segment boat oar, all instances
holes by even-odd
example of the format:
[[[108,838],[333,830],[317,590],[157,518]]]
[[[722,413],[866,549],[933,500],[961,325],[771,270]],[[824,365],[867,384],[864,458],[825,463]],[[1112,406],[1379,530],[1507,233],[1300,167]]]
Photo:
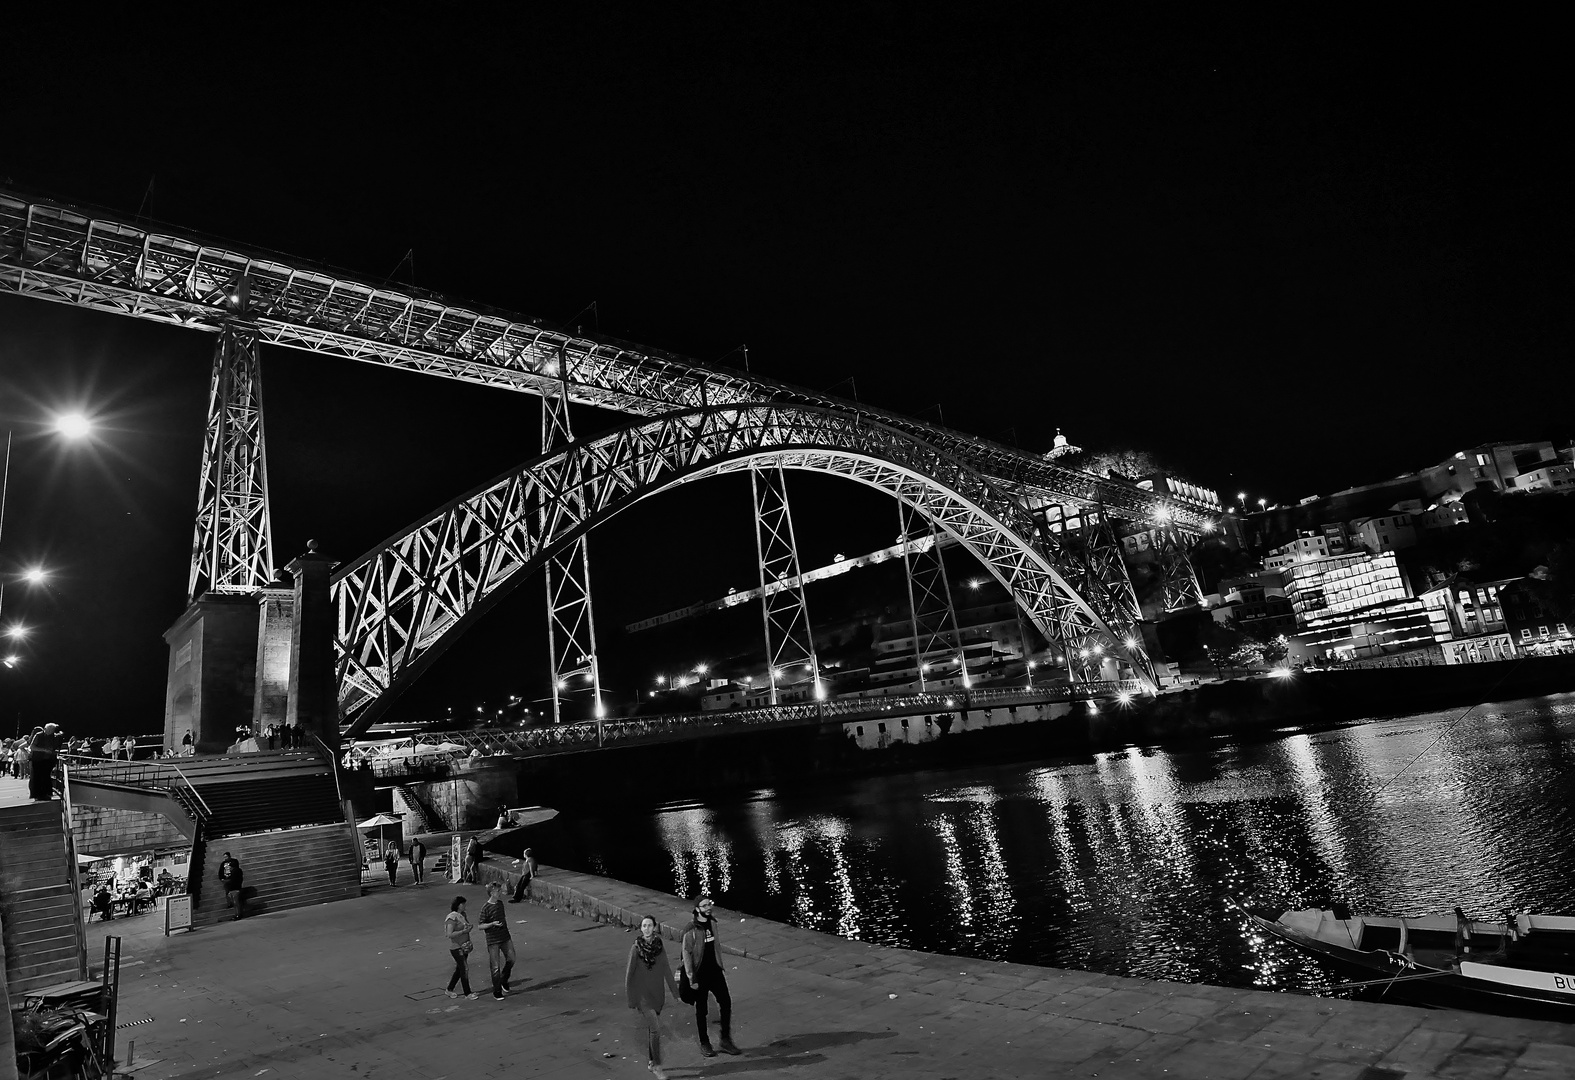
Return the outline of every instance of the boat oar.
[[[1331,991],[1338,991],[1380,985],[1431,978],[1443,975],[1457,974],[1454,970],[1446,969],[1408,975],[1398,975],[1386,978],[1372,979],[1345,983],[1330,987]]]

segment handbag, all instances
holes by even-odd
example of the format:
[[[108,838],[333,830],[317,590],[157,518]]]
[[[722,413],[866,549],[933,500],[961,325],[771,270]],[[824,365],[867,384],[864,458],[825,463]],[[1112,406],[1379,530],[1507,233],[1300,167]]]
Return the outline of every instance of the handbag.
[[[677,987],[680,1000],[685,1004],[694,1004],[697,996],[696,990],[690,982],[686,967],[680,966],[677,978]]]
[[[469,956],[474,950],[474,942],[468,939],[460,946],[459,952],[463,956]]]

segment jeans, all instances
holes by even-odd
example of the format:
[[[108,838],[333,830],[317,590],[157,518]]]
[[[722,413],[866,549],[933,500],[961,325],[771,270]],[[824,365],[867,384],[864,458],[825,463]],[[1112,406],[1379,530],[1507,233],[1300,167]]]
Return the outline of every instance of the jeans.
[[[512,938],[497,942],[487,942],[487,952],[495,996],[501,996],[503,990],[507,989],[515,960],[515,952]]]
[[[522,901],[528,894],[532,876],[527,872],[521,874],[514,890],[512,899],[517,902]]]
[[[457,982],[461,985],[463,993],[468,995],[472,992],[468,979],[468,971],[466,955],[458,949],[451,949],[450,953],[455,962],[455,969],[446,989],[452,991]]]
[[[410,864],[414,882],[418,884],[422,882],[424,878],[424,859],[420,860],[411,859]]]
[[[659,1012],[646,1005],[642,1005],[637,1009],[646,1026],[648,1057],[649,1063],[661,1066],[661,1045],[659,1019]]]
[[[724,972],[719,967],[713,969],[701,968],[698,973],[695,1006],[697,1032],[700,1043],[705,1046],[710,1045],[707,1027],[708,994],[714,994],[719,1005],[719,1020],[722,1041],[730,1041],[731,999]]]

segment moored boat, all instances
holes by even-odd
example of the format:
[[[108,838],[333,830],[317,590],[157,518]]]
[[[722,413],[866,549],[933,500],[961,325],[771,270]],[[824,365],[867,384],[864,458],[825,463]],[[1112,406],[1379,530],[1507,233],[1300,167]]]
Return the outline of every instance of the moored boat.
[[[1504,1014],[1575,1022],[1575,917],[1507,913],[1502,921],[1469,920],[1457,907],[1454,915],[1394,918],[1378,917],[1340,918],[1334,911],[1314,909],[1277,911],[1247,906],[1243,909],[1256,926],[1359,977],[1347,986],[1367,986],[1410,1002]]]

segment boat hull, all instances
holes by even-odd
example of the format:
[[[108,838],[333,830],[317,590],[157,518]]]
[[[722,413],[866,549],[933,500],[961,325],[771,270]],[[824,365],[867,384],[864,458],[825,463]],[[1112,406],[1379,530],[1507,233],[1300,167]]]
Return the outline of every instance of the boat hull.
[[[1387,949],[1362,949],[1303,932],[1282,922],[1279,916],[1249,909],[1245,912],[1258,928],[1322,959],[1343,977],[1360,981],[1383,980],[1359,988],[1362,999],[1474,1011],[1535,1019],[1575,1022],[1575,977],[1553,972],[1530,972],[1481,962],[1444,967],[1413,960],[1409,963]],[[1525,985],[1535,979],[1547,980],[1550,986]]]

